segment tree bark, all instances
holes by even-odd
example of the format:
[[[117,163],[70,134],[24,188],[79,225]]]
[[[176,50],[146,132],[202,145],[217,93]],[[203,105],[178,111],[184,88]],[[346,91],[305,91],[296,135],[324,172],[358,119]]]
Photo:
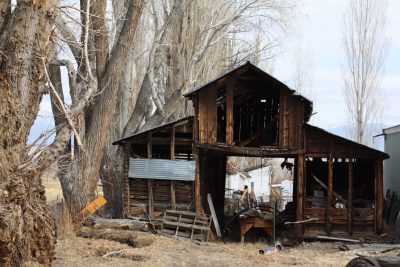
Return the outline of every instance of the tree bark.
[[[51,29],[55,19],[56,1],[19,1],[8,21],[2,21],[2,34],[0,38],[0,88],[0,125],[0,187],[0,266],[16,266],[38,264],[50,266],[53,256],[55,242],[54,235],[54,221],[48,216],[48,212],[45,202],[45,192],[40,179],[41,167],[26,169],[23,164],[29,159],[26,143],[30,129],[37,115],[42,96],[46,91],[41,57],[47,57],[52,50]]]

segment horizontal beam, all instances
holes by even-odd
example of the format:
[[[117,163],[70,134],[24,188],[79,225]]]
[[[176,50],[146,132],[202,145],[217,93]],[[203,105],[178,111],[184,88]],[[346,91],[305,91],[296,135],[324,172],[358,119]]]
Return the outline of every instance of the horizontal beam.
[[[265,149],[258,148],[248,147],[228,146],[220,144],[214,145],[197,143],[194,145],[198,148],[213,150],[230,154],[246,156],[252,156],[275,157],[293,157],[303,152],[304,151],[298,150],[275,149],[271,149],[263,148]]]
[[[380,158],[375,155],[358,153],[347,153],[345,152],[341,153],[337,153],[333,152],[332,154],[333,158],[350,158],[369,159],[373,159]],[[308,157],[313,157],[328,158],[329,156],[329,152],[306,152],[305,156],[306,155]]]

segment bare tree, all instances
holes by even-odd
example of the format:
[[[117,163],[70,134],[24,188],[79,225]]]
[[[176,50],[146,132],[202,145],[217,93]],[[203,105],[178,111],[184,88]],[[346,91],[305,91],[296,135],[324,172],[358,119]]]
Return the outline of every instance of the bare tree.
[[[382,91],[380,86],[384,67],[385,51],[385,29],[387,2],[374,0],[355,0],[349,2],[349,8],[343,19],[343,42],[346,59],[346,66],[343,71],[344,87],[344,96],[347,108],[347,114],[350,125],[350,137],[355,141],[366,144],[370,143],[371,131],[371,127],[379,119],[381,108],[381,101]]]
[[[313,99],[313,94],[312,90],[313,82],[314,69],[313,58],[313,54],[309,47],[310,46],[304,46],[300,38],[298,45],[293,53],[293,66],[292,73],[293,85],[293,89],[297,91],[300,94],[310,99]]]

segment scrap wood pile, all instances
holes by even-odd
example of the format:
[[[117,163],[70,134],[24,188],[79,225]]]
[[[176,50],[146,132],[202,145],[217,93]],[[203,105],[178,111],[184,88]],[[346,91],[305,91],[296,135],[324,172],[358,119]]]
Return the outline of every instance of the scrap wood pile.
[[[261,218],[267,220],[272,220],[273,216],[273,211],[276,206],[276,201],[264,202],[258,202],[254,192],[248,192],[247,186],[245,186],[244,190],[238,190],[233,192],[231,198],[225,198],[225,204],[224,211],[226,217],[235,217],[239,216],[242,218]],[[276,208],[276,217],[277,223],[281,223],[294,220],[296,219],[296,212],[295,207],[293,202],[288,202],[284,210],[280,213]]]

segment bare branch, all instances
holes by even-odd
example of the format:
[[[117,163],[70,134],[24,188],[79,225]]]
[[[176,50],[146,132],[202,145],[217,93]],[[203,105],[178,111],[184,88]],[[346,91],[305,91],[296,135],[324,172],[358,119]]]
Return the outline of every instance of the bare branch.
[[[74,125],[74,124],[71,119],[69,114],[65,108],[64,104],[53,85],[50,79],[47,68],[45,58],[42,58],[42,61],[45,74],[48,84],[52,92],[56,98],[59,103],[59,106],[60,108],[64,114],[67,121],[69,125],[73,131],[75,135],[77,142],[77,143],[81,148],[82,146],[82,142],[79,134]]]

